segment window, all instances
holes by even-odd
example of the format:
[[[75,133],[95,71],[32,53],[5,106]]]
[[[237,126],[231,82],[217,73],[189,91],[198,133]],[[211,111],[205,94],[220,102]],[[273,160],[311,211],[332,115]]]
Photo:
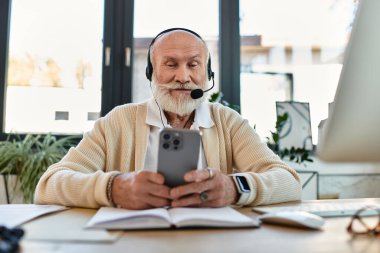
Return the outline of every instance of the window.
[[[241,65],[241,103],[242,115],[249,120],[252,125],[256,125],[257,132],[263,137],[270,136],[270,131],[274,130],[276,116],[275,101],[291,100],[310,103],[313,143],[317,144],[318,128],[319,122],[328,117],[328,103],[333,100],[340,73],[343,55],[351,27],[350,27],[355,11],[355,0],[330,0],[326,1],[314,0],[290,0],[286,1],[272,0],[240,0]]]
[[[202,36],[209,48],[212,60],[212,68],[215,73],[215,87],[210,93],[219,91],[220,59],[228,69],[228,73],[240,74],[236,71],[230,69],[231,61],[227,58],[220,58],[219,50],[224,48],[227,52],[232,46],[228,42],[231,36],[225,36],[219,41],[219,30],[225,30],[233,20],[236,28],[238,20],[237,13],[231,16],[230,8],[232,3],[236,10],[238,3],[230,0],[186,1],[169,0],[101,1],[83,0],[79,1],[69,0],[65,1],[33,0],[5,0],[0,2],[0,138],[6,138],[8,133],[43,133],[64,134],[81,133],[90,129],[98,117],[104,115],[118,105],[131,102],[140,102],[151,96],[149,83],[145,77],[146,57],[148,46],[152,38],[161,31],[170,27],[184,27],[194,30]],[[226,88],[230,83],[239,86],[238,82],[226,81]],[[239,37],[234,35],[236,41]],[[220,14],[225,9],[224,15]]]
[[[73,0],[56,1],[44,0],[13,0],[10,26],[9,47],[5,111],[5,132],[66,133],[80,133],[92,128],[94,113],[101,111],[102,52],[103,24],[104,1],[83,0],[79,1]],[[90,118],[88,113],[92,113]]]

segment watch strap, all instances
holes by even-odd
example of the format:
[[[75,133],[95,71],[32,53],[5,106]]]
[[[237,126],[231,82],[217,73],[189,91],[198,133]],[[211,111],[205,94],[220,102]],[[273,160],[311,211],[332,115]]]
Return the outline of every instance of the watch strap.
[[[233,175],[232,176],[236,187],[240,195],[240,196],[236,204],[237,205],[241,206],[246,205],[248,204],[251,196],[252,191],[252,187],[251,180],[247,174],[245,173],[237,173]],[[249,186],[250,190],[249,192],[245,192],[241,190],[240,185],[238,181],[237,176],[244,177],[246,180]]]

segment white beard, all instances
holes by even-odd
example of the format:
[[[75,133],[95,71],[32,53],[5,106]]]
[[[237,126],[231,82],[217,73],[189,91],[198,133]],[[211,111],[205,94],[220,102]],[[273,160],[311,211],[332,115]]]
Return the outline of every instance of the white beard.
[[[178,83],[158,84],[154,76],[152,80],[153,88],[153,95],[156,100],[161,107],[162,110],[174,113],[180,116],[190,115],[201,103],[205,101],[206,97],[205,95],[198,99],[193,99],[190,95],[182,94],[178,97],[174,97],[170,95],[170,90],[175,89],[181,88],[186,89],[202,89],[206,85],[199,86],[193,83],[180,84]]]

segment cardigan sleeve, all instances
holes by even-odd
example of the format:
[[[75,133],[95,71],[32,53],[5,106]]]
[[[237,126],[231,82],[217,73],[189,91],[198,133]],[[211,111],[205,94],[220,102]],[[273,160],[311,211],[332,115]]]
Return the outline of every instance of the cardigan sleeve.
[[[253,186],[251,198],[251,202],[247,204],[252,206],[299,200],[301,196],[302,189],[300,179],[296,171],[283,162],[273,151],[269,149],[265,142],[262,141],[253,128],[249,125],[247,120],[243,119],[240,115],[230,109],[226,115],[226,123],[229,130],[231,140],[232,158],[234,169],[240,172],[247,173],[250,175],[248,178]]]
[[[58,204],[68,206],[79,206],[83,207],[96,208],[100,206],[105,206],[110,204],[107,198],[106,189],[108,181],[112,175],[119,172],[105,172],[106,154],[105,123],[105,119],[101,118],[95,123],[94,127],[90,132],[86,133],[80,143],[75,148],[71,148],[61,161],[50,166],[46,172],[42,176],[39,181],[35,191],[34,202],[37,204]]]

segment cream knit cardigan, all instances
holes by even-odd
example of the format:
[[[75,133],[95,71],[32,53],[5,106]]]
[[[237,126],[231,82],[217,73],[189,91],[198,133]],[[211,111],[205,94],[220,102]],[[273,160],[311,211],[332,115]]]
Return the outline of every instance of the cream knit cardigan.
[[[69,206],[89,207],[93,208],[110,205],[106,192],[107,182],[116,171],[127,172],[137,171],[143,169],[150,128],[145,122],[147,113],[147,102],[136,104],[128,104],[116,107],[110,113],[96,121],[93,129],[85,135],[77,147],[71,149],[61,161],[53,165],[42,175],[35,192],[35,204],[59,204]],[[299,177],[296,172],[280,160],[280,158],[271,151],[250,126],[238,113],[218,103],[209,104],[211,117],[216,125],[207,129],[202,129],[202,141],[208,166],[220,170],[227,175],[237,171],[250,173],[255,197],[251,205],[257,205],[299,200],[301,195],[301,186]]]

